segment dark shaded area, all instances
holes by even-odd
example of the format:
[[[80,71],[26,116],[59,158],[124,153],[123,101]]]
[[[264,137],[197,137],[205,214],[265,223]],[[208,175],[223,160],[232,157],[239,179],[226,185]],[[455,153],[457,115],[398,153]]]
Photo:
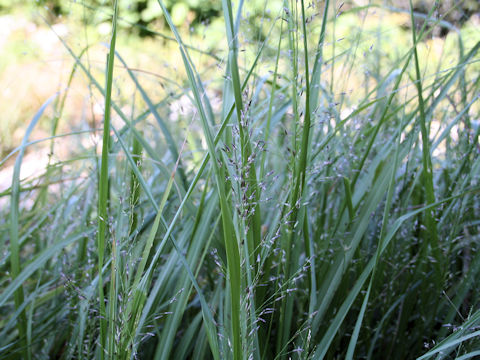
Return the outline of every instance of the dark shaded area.
[[[432,8],[436,8],[433,11],[433,18],[445,21],[456,27],[460,27],[474,15],[480,13],[480,1],[472,0],[415,0],[412,1],[414,11],[418,13],[427,15],[431,12]],[[410,0],[389,0],[389,4],[390,6],[406,10],[410,10]],[[437,26],[432,33],[433,36],[445,37],[450,31],[446,26]],[[418,25],[422,26],[423,22],[419,21]]]

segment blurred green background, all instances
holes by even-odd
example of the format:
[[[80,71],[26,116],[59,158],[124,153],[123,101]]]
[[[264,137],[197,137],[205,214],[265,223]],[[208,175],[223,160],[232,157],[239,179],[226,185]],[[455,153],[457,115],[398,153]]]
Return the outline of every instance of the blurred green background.
[[[105,66],[105,43],[109,42],[112,1],[88,0],[39,0],[35,1],[9,0],[0,0],[0,88],[2,93],[0,97],[1,120],[0,125],[0,155],[4,156],[18,145],[27,123],[45,100],[54,93],[65,88],[74,61],[59,41],[58,36],[64,39],[78,53],[88,45],[88,64],[101,77]],[[180,86],[185,79],[181,70],[174,68],[180,59],[174,42],[170,41],[171,34],[166,25],[157,0],[119,0],[120,28],[119,49],[133,67],[160,76],[164,75],[170,78],[175,74],[178,82],[175,86]],[[345,33],[345,40],[337,46],[347,48],[356,42],[355,33],[360,28],[369,29],[374,39],[379,29],[384,33],[380,44],[376,43],[372,52],[373,43],[360,45],[365,52],[365,62],[375,62],[380,58],[375,51],[381,51],[394,63],[400,54],[408,48],[411,41],[409,15],[400,11],[409,9],[409,0],[350,0],[334,2],[332,9],[338,13],[336,33]],[[221,1],[207,0],[165,0],[174,22],[190,44],[204,52],[196,59],[209,70],[221,64],[226,46],[221,10]],[[64,113],[66,120],[60,124],[60,130],[70,131],[84,120],[93,126],[101,111],[90,104],[96,95],[88,91],[88,81],[77,76],[72,83],[73,90],[69,95]],[[246,29],[244,43],[248,48],[248,39],[262,40],[267,34],[271,21],[281,15],[283,0],[247,0],[244,5],[245,10],[241,28]],[[441,0],[436,16],[456,27],[463,33],[472,33],[465,37],[473,43],[478,37],[480,2],[476,0]],[[453,43],[454,34],[445,27],[437,27],[428,41],[433,45],[427,53],[431,64],[438,62],[440,57],[455,54]],[[51,132],[51,116],[43,119],[35,138],[47,137]],[[434,0],[413,0],[416,12],[426,14],[435,2]],[[167,92],[173,89],[164,83],[161,89],[156,90],[158,83],[147,77],[145,86],[154,92]],[[357,10],[369,5],[374,5],[367,21],[362,21],[362,14]],[[319,7],[323,2],[313,1],[309,5]],[[243,56],[248,60],[254,54],[247,51]],[[376,21],[375,16],[382,17],[383,21]],[[268,58],[263,61],[268,66]],[[89,93],[90,99],[84,97]]]
[[[164,1],[177,26],[187,23],[194,26],[205,21],[212,21],[221,15],[221,1],[209,0],[166,0]],[[480,9],[480,2],[476,0],[413,0],[414,10],[427,13],[436,2],[440,5],[439,11],[444,13],[444,19],[450,22],[459,24],[466,21],[469,17]],[[119,0],[119,8],[123,18],[132,24],[147,25],[161,18],[162,12],[156,0]],[[68,0],[41,0],[33,1],[11,0],[0,0],[0,12],[9,12],[15,9],[30,7],[31,8],[47,8],[53,16],[72,15],[71,11],[76,1]],[[388,0],[382,1],[348,0],[338,2],[338,6],[343,3],[342,7],[359,6],[376,3],[386,6],[393,6],[404,9],[409,9],[409,0]],[[106,15],[111,8],[111,1],[90,0],[83,4],[97,10],[98,17],[83,18],[90,24],[107,19]],[[245,3],[253,11],[250,15],[255,16],[257,12],[261,13],[265,6],[265,0],[249,0]],[[270,3],[282,2],[274,0]]]

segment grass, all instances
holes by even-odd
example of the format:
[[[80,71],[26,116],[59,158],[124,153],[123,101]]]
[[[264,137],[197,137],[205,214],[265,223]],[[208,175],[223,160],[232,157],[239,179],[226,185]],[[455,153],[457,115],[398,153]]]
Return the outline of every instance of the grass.
[[[101,148],[80,146],[82,138],[99,130],[90,128],[58,134],[70,88],[46,101],[31,121],[21,144],[1,162],[16,157],[11,187],[0,193],[0,200],[9,200],[9,207],[1,210],[0,239],[5,248],[0,261],[0,358],[5,359],[170,359],[385,359],[466,359],[478,357],[480,316],[477,278],[480,272],[479,231],[479,76],[480,42],[443,19],[434,18],[435,8],[427,15],[408,10],[408,46],[399,48],[396,54],[382,51],[392,41],[381,17],[402,14],[401,10],[373,5],[343,8],[333,0],[318,4],[285,0],[274,14],[266,2],[261,22],[245,21],[249,3],[222,0],[226,40],[212,58],[174,24],[163,1],[158,0],[171,34],[154,38],[175,43],[180,54],[174,66],[185,75],[179,83],[175,73],[162,79],[161,91],[152,91],[150,75],[134,69],[116,44],[122,18],[115,3],[112,8],[112,30],[103,77],[97,76],[88,54],[94,43],[79,50],[63,38],[59,39],[74,63],[68,83],[82,75],[104,107]],[[70,158],[49,162],[45,172],[24,180],[20,172],[25,154],[44,143],[54,155],[64,138],[69,140]],[[431,33],[437,25],[451,29],[439,59],[429,64]],[[47,120],[52,107],[52,134],[44,139],[29,140],[39,119]]]

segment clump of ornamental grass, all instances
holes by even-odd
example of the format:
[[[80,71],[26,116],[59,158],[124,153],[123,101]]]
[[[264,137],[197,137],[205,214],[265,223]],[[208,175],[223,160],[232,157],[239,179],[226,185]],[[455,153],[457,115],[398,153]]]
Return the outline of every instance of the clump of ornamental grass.
[[[338,359],[473,358],[479,355],[480,316],[477,278],[480,270],[479,233],[479,108],[478,43],[438,16],[434,8],[427,15],[377,6],[345,7],[333,1],[317,2],[285,1],[278,7],[266,2],[263,14],[243,22],[249,4],[222,0],[225,39],[217,55],[210,56],[197,44],[190,44],[174,24],[163,0],[157,1],[171,34],[161,39],[176,42],[180,56],[174,66],[186,75],[180,83],[163,76],[159,93],[151,93],[143,86],[149,75],[129,66],[116,42],[123,19],[115,1],[112,14],[112,30],[103,80],[93,74],[87,48],[77,52],[63,37],[60,41],[75,62],[69,82],[78,75],[87,79],[92,93],[101,96],[105,113],[100,128],[57,134],[69,88],[51,97],[32,119],[22,142],[8,158],[16,158],[11,187],[0,195],[9,200],[0,229],[3,252],[1,257],[0,336],[1,359],[57,358],[62,359]],[[54,155],[57,142],[68,135],[72,158],[50,162],[44,172],[31,180],[19,178],[24,154],[38,144],[29,138],[40,118],[53,107],[53,135],[45,140]],[[381,17],[404,15],[410,24],[406,44],[389,53],[391,38]],[[429,57],[428,39],[437,26],[450,32],[445,52],[432,67],[425,60]],[[98,130],[102,137],[97,148],[83,148],[74,140]],[[134,93],[128,94],[115,82],[120,71]],[[358,19],[353,28],[343,19]]]

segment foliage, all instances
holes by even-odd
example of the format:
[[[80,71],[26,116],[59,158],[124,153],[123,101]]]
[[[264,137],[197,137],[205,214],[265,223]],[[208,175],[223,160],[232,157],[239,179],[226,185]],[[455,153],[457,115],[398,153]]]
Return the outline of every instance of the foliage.
[[[331,1],[320,4],[286,0],[281,6],[264,3],[257,18],[247,14],[249,4],[234,6],[230,0],[222,0],[223,41],[217,54],[210,53],[176,29],[183,10],[157,0],[172,36],[153,32],[155,41],[175,43],[178,52],[163,75],[132,67],[117,42],[123,34],[117,30],[124,3],[116,1],[103,76],[92,70],[89,48],[106,45],[88,43],[83,50],[59,37],[75,63],[64,92],[54,95],[35,114],[19,147],[8,156],[16,158],[11,187],[0,195],[9,201],[0,223],[0,241],[5,250],[0,261],[3,278],[0,285],[0,346],[2,358],[119,359],[337,359],[473,358],[478,355],[480,317],[478,279],[480,268],[479,229],[480,194],[479,119],[479,42],[469,29],[449,34],[435,63],[426,62],[434,44],[427,39],[439,24],[432,8],[422,24],[404,29],[410,37],[393,49],[391,43],[398,29],[383,22],[383,15],[403,12],[375,5],[342,9]],[[103,98],[102,140],[88,148],[81,145],[84,136],[96,136],[97,127],[65,134],[58,132],[74,77],[85,76],[95,97]],[[61,161],[51,157],[45,171],[33,179],[21,179],[20,172],[26,151],[34,146],[29,136],[48,108],[53,108],[51,136],[45,139],[52,155],[58,153],[61,140],[68,137],[69,157]],[[424,18],[410,6],[407,20],[411,25]]]

